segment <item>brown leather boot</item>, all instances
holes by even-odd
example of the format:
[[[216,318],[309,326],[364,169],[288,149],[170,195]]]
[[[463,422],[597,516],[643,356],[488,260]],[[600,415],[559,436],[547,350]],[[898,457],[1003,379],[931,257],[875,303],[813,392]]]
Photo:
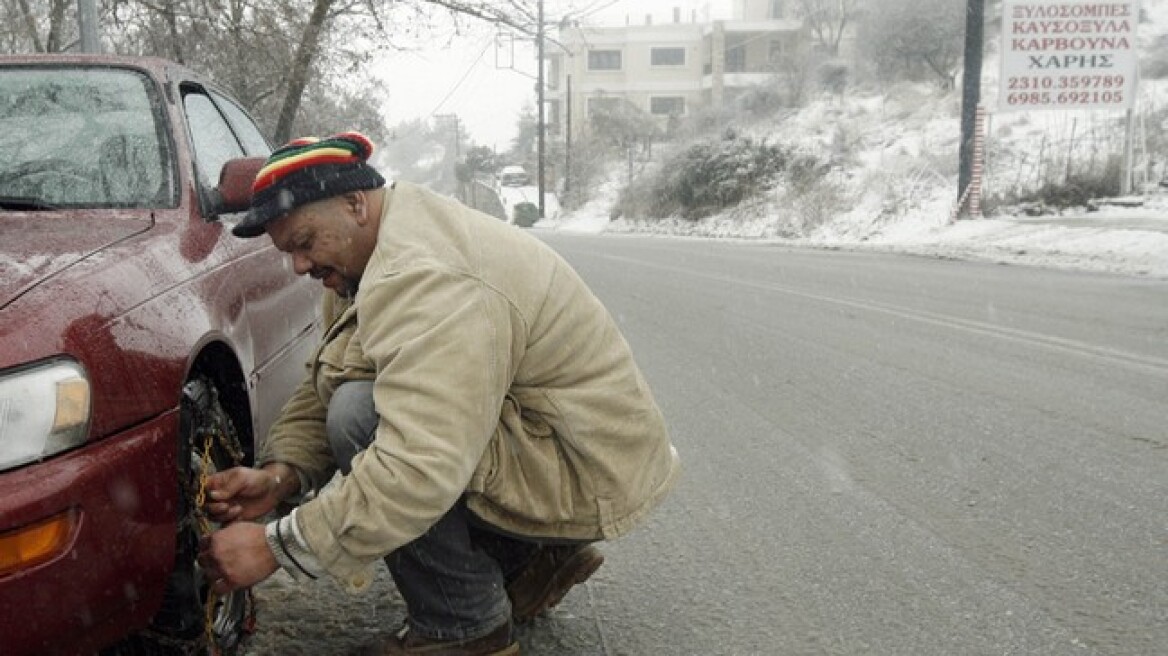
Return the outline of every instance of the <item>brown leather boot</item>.
[[[387,643],[367,648],[358,653],[362,656],[408,656],[412,655],[435,656],[517,656],[521,653],[519,643],[514,639],[512,622],[508,621],[487,635],[474,639],[458,641],[436,641],[421,636],[411,631],[407,625],[393,638]]]
[[[506,590],[512,605],[512,618],[517,623],[525,623],[559,603],[574,585],[585,582],[604,562],[604,555],[592,545],[572,545],[568,546],[548,546],[540,547],[516,577],[507,585]]]

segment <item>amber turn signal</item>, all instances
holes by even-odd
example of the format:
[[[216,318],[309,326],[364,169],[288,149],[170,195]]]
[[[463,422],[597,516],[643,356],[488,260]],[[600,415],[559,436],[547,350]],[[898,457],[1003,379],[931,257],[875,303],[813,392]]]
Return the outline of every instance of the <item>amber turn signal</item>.
[[[78,524],[78,512],[72,509],[47,519],[4,533],[0,535],[0,578],[50,560],[63,553],[70,543],[73,534]]]

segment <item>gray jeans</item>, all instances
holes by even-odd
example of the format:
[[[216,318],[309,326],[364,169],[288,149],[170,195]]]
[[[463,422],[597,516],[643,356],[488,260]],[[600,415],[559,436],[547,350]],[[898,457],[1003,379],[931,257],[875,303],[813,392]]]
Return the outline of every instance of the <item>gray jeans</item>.
[[[512,610],[505,589],[506,583],[538,548],[540,542],[505,534],[477,517],[460,500],[422,536],[386,556],[385,561],[407,608],[411,630],[425,637],[442,641],[473,639],[487,634],[509,618]],[[327,430],[333,455],[341,472],[347,475],[351,470],[351,459],[370,445],[379,422],[372,398],[372,382],[356,381],[342,384],[334,394],[328,407]]]

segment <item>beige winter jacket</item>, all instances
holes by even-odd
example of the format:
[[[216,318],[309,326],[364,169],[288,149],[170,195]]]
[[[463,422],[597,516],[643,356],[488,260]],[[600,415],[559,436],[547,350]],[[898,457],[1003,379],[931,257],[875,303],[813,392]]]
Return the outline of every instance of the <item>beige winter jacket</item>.
[[[421,535],[465,494],[468,507],[485,520],[508,531],[532,536],[599,539],[620,537],[661,501],[678,477],[679,464],[660,411],[612,317],[563,259],[539,240],[514,227],[417,186],[399,181],[385,196],[378,243],[351,306],[330,293],[329,326],[308,375],[266,440],[261,460],[291,463],[318,488],[335,472],[324,431],[325,412],[333,391],[343,380],[372,379],[380,422],[373,445],[354,459],[352,473],[298,508],[300,532],[324,569],[351,586],[363,587],[371,563]]]

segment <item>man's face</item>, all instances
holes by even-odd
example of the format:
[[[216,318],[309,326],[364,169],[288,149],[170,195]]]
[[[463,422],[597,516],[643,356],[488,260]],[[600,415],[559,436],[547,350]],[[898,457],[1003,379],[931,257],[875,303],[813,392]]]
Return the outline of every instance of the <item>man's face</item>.
[[[365,194],[353,193],[304,205],[273,221],[265,228],[275,246],[292,257],[294,269],[297,274],[307,274],[321,281],[325,287],[350,297],[355,293],[362,273],[372,251],[372,245],[361,229],[365,224]]]

